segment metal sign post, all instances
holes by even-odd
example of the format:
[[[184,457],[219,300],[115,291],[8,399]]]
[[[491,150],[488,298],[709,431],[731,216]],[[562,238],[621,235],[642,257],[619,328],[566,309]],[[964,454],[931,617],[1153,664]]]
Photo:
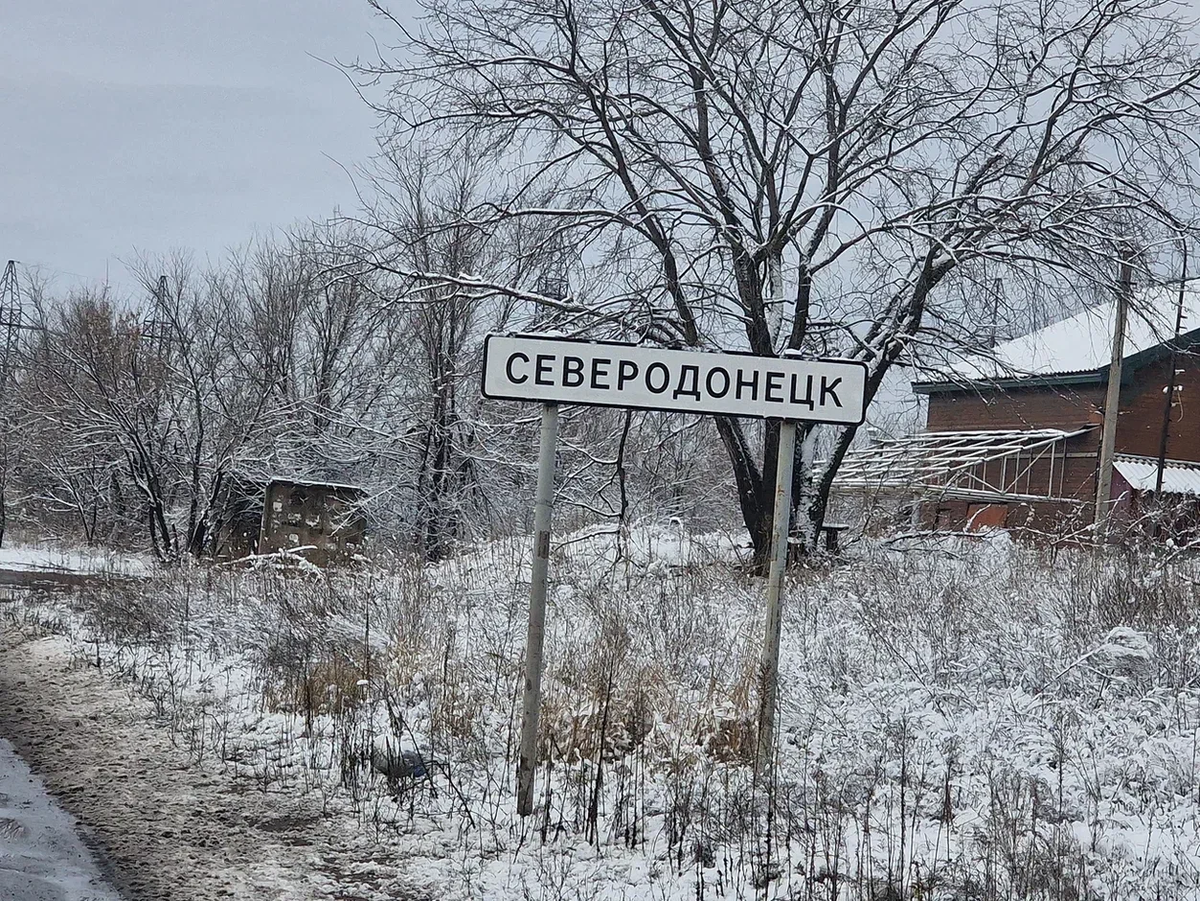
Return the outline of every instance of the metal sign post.
[[[520,816],[532,814],[543,653],[558,404],[574,404],[781,419],[772,550],[768,580],[767,627],[762,660],[762,686],[757,759],[760,768],[771,760],[782,622],[782,576],[786,564],[797,419],[855,426],[864,420],[867,366],[856,361],[764,357],[737,353],[706,353],[619,343],[581,341],[546,335],[489,335],[485,341],[482,392],[486,398],[538,402],[543,405],[534,527],[535,531],[517,778],[517,806]]]
[[[760,673],[761,687],[757,748],[755,762],[756,772],[768,769],[773,755],[773,746],[775,711],[778,693],[778,674],[782,624],[782,582],[787,558],[797,426],[794,420],[781,421],[779,434],[771,552],[768,571],[766,625]]]
[[[517,775],[518,790],[517,807],[520,816],[532,814],[540,701],[548,564],[552,507],[553,503],[555,450],[558,426],[558,409],[556,404],[546,402],[542,408],[534,523],[535,540],[533,548],[522,707],[522,716]]]

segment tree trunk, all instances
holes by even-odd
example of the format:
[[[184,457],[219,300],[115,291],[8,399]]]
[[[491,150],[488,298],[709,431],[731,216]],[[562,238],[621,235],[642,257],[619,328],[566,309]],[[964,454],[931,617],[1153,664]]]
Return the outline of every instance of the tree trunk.
[[[715,421],[733,470],[740,509],[751,542],[753,553],[752,561],[755,572],[765,573],[770,558],[775,494],[774,476],[777,469],[779,422],[767,420],[764,424],[763,450],[761,467],[757,464],[740,422],[734,417],[718,416]]]
[[[716,417],[716,424],[734,474],[740,510],[751,541],[755,573],[764,574],[770,558],[775,489],[774,478],[777,468],[779,423],[771,421],[765,423],[764,444],[761,468],[755,463],[740,423],[731,417]],[[802,425],[793,475],[793,508],[790,534],[797,539],[796,552],[804,556],[818,550],[820,532],[825,520],[834,476],[857,431],[857,427],[842,428],[830,459],[820,470],[815,470],[800,450],[811,436],[813,425]]]

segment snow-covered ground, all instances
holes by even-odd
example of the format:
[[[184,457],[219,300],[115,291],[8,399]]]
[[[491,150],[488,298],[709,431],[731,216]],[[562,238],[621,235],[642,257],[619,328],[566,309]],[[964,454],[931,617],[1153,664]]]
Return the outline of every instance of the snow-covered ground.
[[[67,547],[55,544],[25,544],[0,547],[0,569],[20,571],[25,570],[79,573],[109,573],[123,575],[141,575],[150,571],[153,565],[152,559],[145,555],[119,552],[108,550]]]
[[[187,568],[54,600],[0,607],[6,632],[61,636],[23,646],[24,662],[0,667],[14,673],[40,664],[43,682],[74,659],[128,688],[186,766],[164,797],[197,781],[236,820],[237,797],[291,804],[235,834],[243,868],[264,879],[252,843],[300,841],[303,889],[314,897],[544,899],[823,898],[1195,899],[1200,896],[1200,618],[1195,601],[1196,563],[1128,548],[1039,551],[1003,539],[859,545],[841,565],[789,575],[781,680],[780,734],[773,781],[755,780],[750,762],[763,585],[740,567],[729,539],[648,526],[622,535],[568,535],[553,552],[537,815],[524,821],[513,812],[513,768],[529,561],[526,541],[487,543],[434,567],[399,559],[332,576],[263,559],[247,570]],[[380,774],[403,750],[419,756],[424,772]],[[108,736],[115,775],[123,742],[153,743],[141,734]],[[95,683],[69,686],[83,714]],[[143,768],[163,752],[139,747]]]
[[[339,901],[365,896],[350,889],[360,881],[346,878],[344,869],[356,874],[373,865],[373,849],[361,848],[353,831],[342,831],[347,823],[323,818],[321,808],[301,792],[253,789],[243,780],[231,780],[218,760],[196,760],[157,716],[152,702],[130,693],[128,685],[79,659],[68,640],[58,635],[22,641],[14,647],[11,619],[0,644],[0,725],[50,790],[75,819],[87,824],[90,836],[102,848],[123,901]],[[379,893],[373,896],[408,901],[425,897],[409,891],[394,865],[378,868],[369,882]],[[0,887],[0,901],[42,901],[37,895],[7,894]],[[72,901],[93,901],[90,896],[66,896]],[[110,896],[97,892],[94,901],[111,901]]]
[[[17,755],[9,743],[0,737],[0,898],[16,901],[121,901],[115,891],[105,885],[95,861],[76,833],[76,823],[50,797],[41,782]]]

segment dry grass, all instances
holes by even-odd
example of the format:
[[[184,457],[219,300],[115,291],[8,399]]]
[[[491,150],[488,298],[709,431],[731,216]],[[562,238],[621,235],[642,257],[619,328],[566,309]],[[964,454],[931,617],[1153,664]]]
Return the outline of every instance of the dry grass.
[[[539,830],[546,840],[573,834],[606,847],[637,849],[665,839],[664,877],[692,872],[742,898],[767,891],[813,901],[865,901],[872,898],[1085,901],[1104,880],[1126,885],[1136,869],[1088,854],[1070,827],[1100,820],[1109,789],[1089,772],[1101,717],[1145,717],[1140,698],[1176,708],[1168,732],[1199,726],[1187,699],[1200,683],[1195,565],[1128,549],[1059,551],[1056,559],[1023,546],[933,544],[906,551],[861,548],[852,563],[790,575],[779,770],[771,782],[755,782],[752,762],[761,586],[735,567],[692,559],[681,565],[600,560],[582,544],[556,550],[542,710]],[[126,654],[186,635],[199,657],[238,653],[251,662],[266,710],[299,720],[312,771],[291,776],[282,764],[255,778],[298,782],[350,803],[375,829],[405,829],[427,817],[457,818],[464,832],[496,853],[526,840],[510,814],[527,586],[511,547],[500,546],[430,567],[402,557],[388,569],[327,576],[308,573],[182,573],[154,582],[154,599],[109,594],[76,598],[92,630]],[[167,711],[180,700],[191,659],[137,652],[136,682]],[[1092,651],[1113,627],[1142,630],[1155,653],[1144,668],[1104,667]],[[379,744],[417,751],[435,767],[429,779],[382,781],[365,763]],[[257,759],[214,705],[206,715],[207,743],[242,768]],[[1017,697],[1027,711],[997,715],[997,737],[983,746],[953,728],[959,717],[992,716],[988,704],[1012,708]],[[1199,791],[1196,767],[1182,765],[1164,798]],[[1157,804],[1153,792],[1128,803]],[[1189,897],[1162,889],[1163,900]],[[919,845],[936,838],[935,854]]]

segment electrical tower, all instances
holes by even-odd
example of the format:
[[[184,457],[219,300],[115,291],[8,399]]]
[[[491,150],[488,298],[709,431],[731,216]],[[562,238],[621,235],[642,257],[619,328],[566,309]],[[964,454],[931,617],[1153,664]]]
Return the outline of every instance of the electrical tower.
[[[9,260],[0,281],[0,395],[6,391],[16,356],[20,330],[23,324],[23,307],[15,260]]]
[[[8,406],[10,383],[16,363],[19,335],[23,322],[22,298],[14,260],[9,260],[0,281],[0,424],[0,526],[0,542],[2,542],[7,522],[7,489],[10,473],[10,462],[8,442],[11,431]]]
[[[565,301],[570,293],[570,284],[568,275],[569,255],[561,234],[556,234],[550,240],[546,249],[547,268],[537,280],[536,289],[539,294],[555,301]]]
[[[169,354],[173,332],[173,327],[167,312],[168,280],[165,275],[160,275],[154,295],[152,312],[142,322],[141,338],[146,341],[151,354],[164,360]]]

